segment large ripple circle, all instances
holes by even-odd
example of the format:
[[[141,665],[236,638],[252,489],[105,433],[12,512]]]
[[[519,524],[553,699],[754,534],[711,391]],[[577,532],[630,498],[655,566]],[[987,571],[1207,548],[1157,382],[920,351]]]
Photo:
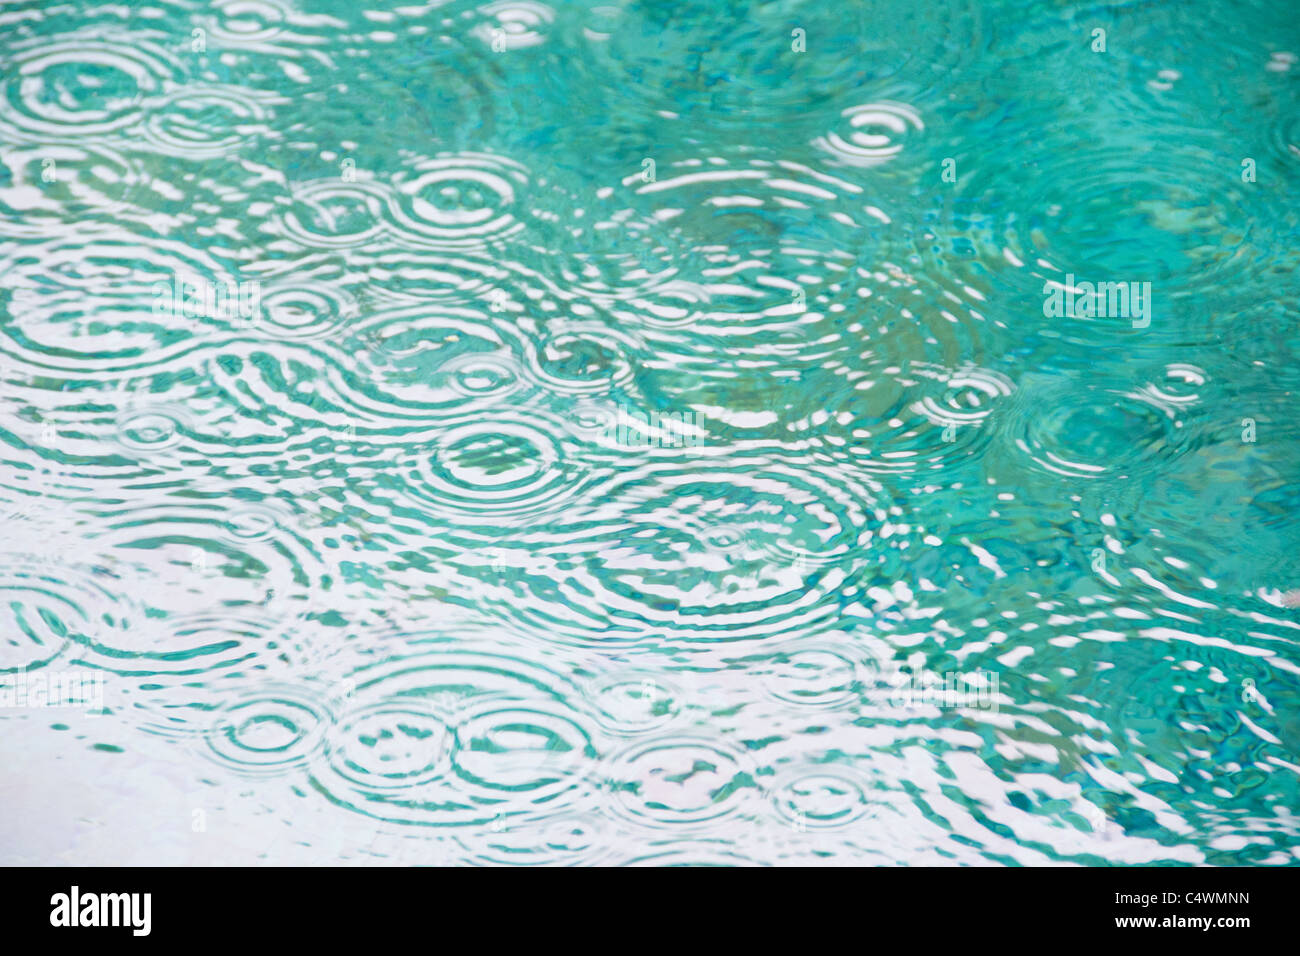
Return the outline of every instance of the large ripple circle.
[[[908,139],[925,129],[918,112],[902,103],[882,102],[851,107],[844,109],[835,128],[814,141],[814,145],[844,164],[861,167],[875,166],[889,161],[901,154]]]
[[[773,806],[777,814],[786,824],[799,831],[840,829],[849,827],[874,813],[878,805],[872,798],[870,782],[866,775],[846,765],[824,764],[809,764],[779,772],[775,783],[769,787]]]
[[[830,596],[849,584],[853,570],[896,550],[906,528],[896,528],[879,487],[818,465],[761,458],[697,458],[676,455],[623,471],[603,488],[600,498],[566,510],[565,524],[546,549],[562,570],[548,580],[525,574],[517,584],[530,589],[525,599],[514,593],[496,609],[516,626],[566,642],[609,644],[653,638],[674,642],[753,640],[829,622],[838,611]]]
[[[428,704],[418,699],[393,698],[371,703],[362,708],[346,713],[329,731],[326,748],[331,767],[338,777],[348,782],[362,795],[375,792],[397,791],[422,784],[445,772],[450,744],[450,734],[444,717]]]
[[[738,813],[756,789],[754,763],[745,752],[720,741],[702,737],[666,737],[641,741],[611,759],[604,769],[604,786],[610,810],[620,817],[646,828],[680,830],[684,828],[712,826]]]
[[[413,651],[352,671],[345,683],[353,688],[341,718],[326,736],[326,760],[313,771],[314,785],[332,802],[370,817],[407,825],[456,828],[512,825],[517,814],[554,813],[576,801],[595,752],[591,734],[571,706],[578,690],[557,673],[527,659],[519,647],[493,644],[478,650],[474,633],[465,633],[456,643],[438,639],[425,651],[415,646],[423,637],[409,636]]]
[[[226,768],[246,777],[283,774],[306,767],[322,745],[326,730],[334,718],[326,702],[302,685],[265,686],[237,699],[221,710],[206,735],[207,755]]]
[[[435,249],[458,249],[485,244],[522,228],[514,213],[517,191],[529,181],[524,166],[489,154],[461,154],[418,161],[406,166],[393,179],[394,192],[391,210],[394,233],[398,241]]]
[[[69,37],[64,39],[52,38],[9,55],[0,100],[0,130],[21,141],[38,142],[91,138],[116,133],[140,121],[143,103],[177,72],[177,59],[151,43],[124,37],[114,42],[100,38]]]
[[[480,422],[467,423],[442,431],[430,446],[408,453],[398,466],[411,495],[446,515],[494,523],[554,512],[577,493],[583,482],[582,468],[565,457],[549,430],[515,416],[498,415]]]
[[[1034,404],[1021,406],[1013,426],[1015,446],[1040,470],[1073,479],[1130,479],[1166,466],[1185,450],[1188,437],[1176,412],[1143,392],[1099,387],[1064,387],[1034,391],[1025,398]]]

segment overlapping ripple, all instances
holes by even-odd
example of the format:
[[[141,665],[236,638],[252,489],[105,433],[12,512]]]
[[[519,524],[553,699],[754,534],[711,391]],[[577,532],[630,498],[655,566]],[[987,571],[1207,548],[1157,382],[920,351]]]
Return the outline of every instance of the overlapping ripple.
[[[512,623],[555,639],[600,643],[752,640],[830,619],[836,611],[836,598],[855,569],[883,558],[874,552],[898,546],[887,507],[868,484],[759,458],[668,460],[626,471],[601,491],[606,502],[556,525],[554,540],[539,550],[544,569],[563,569],[561,577],[524,574],[515,584],[534,589],[526,602],[512,594],[499,609]]]
[[[914,4],[604,3],[504,0],[365,5],[254,0],[118,4],[5,5],[0,70],[0,677],[97,674],[106,684],[98,711],[0,706],[0,758],[15,765],[47,745],[73,786],[146,808],[160,847],[193,837],[158,778],[254,813],[231,821],[230,858],[356,862],[498,865],[1296,864],[1300,859],[1297,495],[1296,253],[1300,39],[1285,4]],[[108,832],[89,845],[55,818],[33,814],[4,858],[168,863]],[[1151,288],[1145,300],[1096,293],[1101,283]]]
[[[354,671],[346,710],[326,736],[327,764],[314,773],[315,783],[330,799],[384,820],[435,827],[481,826],[519,814],[539,813],[548,806],[572,806],[586,788],[595,751],[587,729],[569,704],[573,687],[560,675],[498,653],[461,651],[453,647],[436,648]]]
[[[121,34],[115,36],[89,30],[82,33],[46,38],[13,46],[6,52],[3,94],[0,98],[0,129],[8,142],[45,144],[50,142],[93,140],[123,131],[143,120],[146,99],[164,90],[168,82],[184,71],[179,57],[155,39]]]

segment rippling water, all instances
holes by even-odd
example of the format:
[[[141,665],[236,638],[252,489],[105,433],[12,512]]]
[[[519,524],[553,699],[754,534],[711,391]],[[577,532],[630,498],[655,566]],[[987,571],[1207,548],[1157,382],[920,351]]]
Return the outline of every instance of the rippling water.
[[[839,2],[580,3],[237,0],[51,4],[0,2],[0,750],[0,861],[37,863],[906,864],[1297,863],[1300,859],[1300,570],[1297,279],[1300,23],[1289,3]]]

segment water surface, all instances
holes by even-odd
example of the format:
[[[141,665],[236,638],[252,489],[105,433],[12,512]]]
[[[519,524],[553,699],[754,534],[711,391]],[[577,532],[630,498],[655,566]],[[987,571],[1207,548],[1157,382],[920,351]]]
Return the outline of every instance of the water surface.
[[[1300,668],[1296,266],[1300,24],[1290,3],[840,2],[149,2],[0,3],[0,667],[14,705],[0,710],[0,860],[6,863],[911,864],[1295,864],[1300,857]]]

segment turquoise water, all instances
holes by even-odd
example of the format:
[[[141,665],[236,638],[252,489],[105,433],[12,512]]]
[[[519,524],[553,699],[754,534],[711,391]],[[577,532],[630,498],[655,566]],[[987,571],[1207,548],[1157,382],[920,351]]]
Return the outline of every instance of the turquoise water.
[[[1061,2],[363,3],[233,0],[223,3],[0,3],[0,807],[0,863],[358,863],[1295,864],[1300,858],[1300,562],[1297,558],[1297,176],[1300,171],[1300,21],[1288,2],[1075,4]]]

